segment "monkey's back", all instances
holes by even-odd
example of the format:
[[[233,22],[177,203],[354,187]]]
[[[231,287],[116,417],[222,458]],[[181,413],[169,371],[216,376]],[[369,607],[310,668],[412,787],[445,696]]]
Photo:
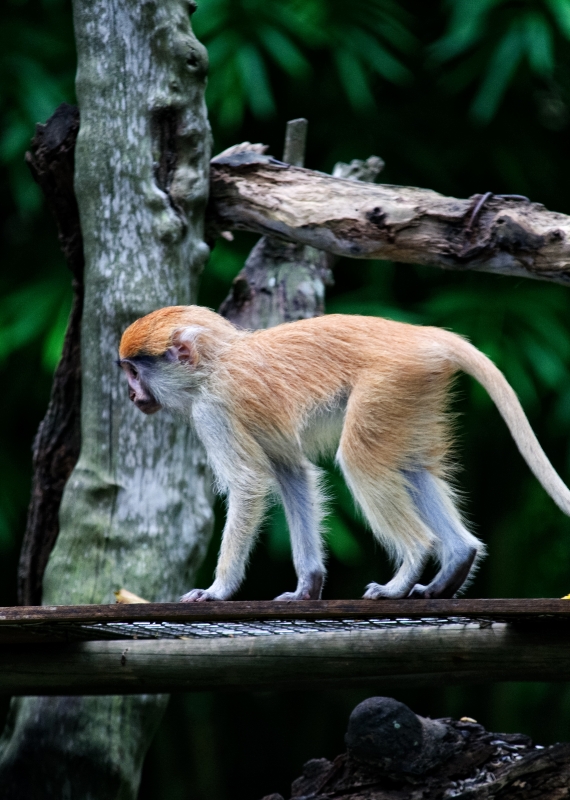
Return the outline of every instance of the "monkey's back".
[[[365,460],[381,458],[386,463],[421,459],[426,466],[441,464],[448,447],[447,423],[445,413],[449,382],[455,369],[449,358],[444,339],[452,335],[438,329],[410,325],[375,317],[328,315],[251,333],[230,343],[221,356],[216,373],[221,378],[219,391],[229,399],[243,425],[249,429],[294,433],[303,427],[310,416],[342,404],[345,411],[344,437],[347,450],[360,453]]]

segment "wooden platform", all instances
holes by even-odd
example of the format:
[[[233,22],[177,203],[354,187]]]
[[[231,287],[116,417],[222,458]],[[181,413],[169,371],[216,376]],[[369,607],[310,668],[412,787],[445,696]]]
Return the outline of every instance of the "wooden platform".
[[[246,602],[0,608],[0,692],[7,694],[114,694],[213,689],[307,688],[373,684],[378,690],[395,684],[432,685],[509,680],[570,680],[570,601],[560,600],[477,600],[455,599],[451,600]]]

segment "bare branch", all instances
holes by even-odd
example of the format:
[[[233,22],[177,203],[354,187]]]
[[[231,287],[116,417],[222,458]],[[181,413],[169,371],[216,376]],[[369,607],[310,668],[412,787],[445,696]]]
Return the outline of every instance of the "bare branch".
[[[428,189],[371,184],[336,178],[322,173],[291,166],[258,152],[243,152],[219,156],[211,162],[211,223],[222,229],[243,229],[279,237],[288,241],[312,246],[339,255],[355,258],[384,259],[435,266],[445,269],[483,271],[549,280],[564,284],[570,283],[570,217],[546,210],[543,206],[518,196],[476,195],[468,199],[449,198]]]
[[[344,622],[325,631],[317,625],[286,626],[286,635],[277,633],[280,624],[269,625],[256,621],[258,631],[264,628],[268,635],[251,635],[251,624],[230,623],[231,636],[220,635],[220,621],[217,635],[205,636],[205,626],[172,625],[167,635],[181,638],[141,638],[141,626],[131,632],[131,639],[79,641],[75,637],[90,635],[88,629],[71,626],[61,629],[60,636],[70,635],[68,641],[52,642],[42,642],[42,625],[33,632],[34,644],[25,637],[26,629],[6,625],[2,627],[3,657],[0,666],[0,694],[36,695],[127,694],[240,689],[302,689],[364,685],[403,686],[443,686],[495,681],[568,680],[570,676],[570,643],[564,633],[565,627],[557,624],[518,626],[495,622],[481,628],[480,622],[455,621],[450,623],[440,620],[438,625],[409,621],[404,625],[375,623],[354,625]],[[129,636],[129,626],[123,625],[116,635]],[[166,636],[159,622],[153,636]],[[101,627],[91,635],[102,636]]]

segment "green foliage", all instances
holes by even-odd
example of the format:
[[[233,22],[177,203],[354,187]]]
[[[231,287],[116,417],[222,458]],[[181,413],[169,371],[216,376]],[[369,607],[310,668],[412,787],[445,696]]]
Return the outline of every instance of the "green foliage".
[[[53,372],[60,358],[70,308],[71,292],[69,281],[62,280],[61,276],[57,275],[25,285],[0,298],[0,368],[7,357],[37,339],[42,341],[42,364],[49,372]]]
[[[0,27],[0,48],[3,56],[0,62],[0,116],[2,120],[0,139],[0,164],[6,164],[10,189],[20,213],[27,214],[38,211],[41,202],[40,191],[31,180],[23,159],[36,123],[46,120],[62,101],[73,102],[74,94],[73,86],[75,57],[69,3],[64,0],[45,0],[41,3],[33,0],[6,0],[2,13],[2,23]]]
[[[409,52],[416,43],[408,28],[410,19],[393,0],[356,0],[348,5],[337,0],[288,0],[276,4],[257,0],[203,0],[193,22],[198,37],[208,46],[211,68],[208,102],[221,128],[235,129],[242,121],[246,108],[258,119],[275,115],[277,106],[272,77],[275,72],[295,82],[315,81],[314,59],[323,59],[336,69],[338,79],[348,101],[356,111],[374,107],[373,79],[378,76],[399,85],[411,80],[411,74],[401,61],[400,54]]]
[[[567,299],[565,290],[555,286],[526,284],[514,286],[512,281],[501,279],[466,280],[463,285],[451,287],[430,298],[423,306],[425,322],[449,328],[468,337],[504,371],[528,411],[536,413],[540,404],[540,397],[546,391],[554,391],[559,398],[570,390],[570,343],[566,311]],[[485,397],[488,404],[492,402],[482,393],[477,393],[477,397]],[[564,421],[570,433],[570,417]]]
[[[444,80],[449,88],[457,90],[473,82],[479,83],[471,108],[472,116],[480,122],[488,122],[494,117],[507,89],[524,63],[547,87],[554,81],[557,58],[563,57],[570,38],[570,0],[468,0],[447,0],[450,16],[447,32],[430,47],[432,61],[440,64],[451,62]]]

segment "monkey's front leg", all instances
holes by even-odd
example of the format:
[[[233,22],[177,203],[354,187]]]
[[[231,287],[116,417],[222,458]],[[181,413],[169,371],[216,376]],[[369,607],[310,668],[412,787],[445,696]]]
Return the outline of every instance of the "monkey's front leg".
[[[236,592],[242,582],[248,557],[255,540],[257,531],[262,520],[265,507],[265,494],[260,494],[258,487],[247,492],[243,489],[229,491],[227,518],[223,533],[222,540],[214,582],[207,590],[193,589],[181,598],[181,602],[198,602],[212,600],[227,600]]]
[[[274,465],[275,474],[282,498],[290,533],[293,558],[298,580],[296,591],[283,593],[274,599],[280,601],[290,601],[314,599],[320,599],[325,575],[321,537],[319,528],[322,516],[322,501],[319,489],[318,470],[307,461],[292,466]]]

